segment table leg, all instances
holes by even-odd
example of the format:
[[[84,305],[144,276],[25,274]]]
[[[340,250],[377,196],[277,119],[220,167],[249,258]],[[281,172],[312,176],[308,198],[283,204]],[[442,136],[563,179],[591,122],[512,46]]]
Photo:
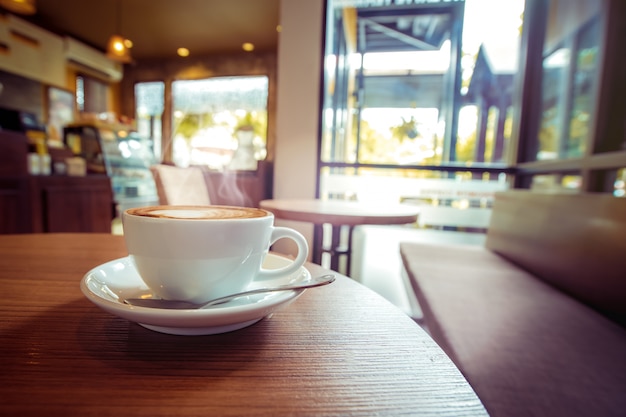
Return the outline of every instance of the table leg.
[[[341,272],[343,271],[339,271],[339,263],[340,257],[344,252],[340,249],[341,239],[341,226],[337,225],[333,225],[332,228],[331,245],[330,249],[331,265],[331,269],[335,271]]]
[[[314,224],[314,232],[312,254],[312,262],[319,265],[322,265],[322,255],[324,252],[323,226],[324,225],[318,224]]]
[[[332,227],[332,245],[330,249],[331,261],[331,269],[335,270],[345,275],[350,276],[351,268],[352,242],[353,231],[354,227],[352,226],[344,226],[338,225]],[[347,235],[348,240],[346,245],[342,245],[341,239],[342,235],[342,227],[347,227],[348,237]],[[345,268],[340,268],[340,261],[343,256],[345,260]]]
[[[351,268],[351,264],[352,246],[352,242],[353,232],[354,226],[349,226],[348,233],[348,242],[347,247],[345,252],[346,258],[346,268],[345,275],[349,276],[350,278]]]
[[[349,276],[351,268],[351,254],[352,246],[353,226],[348,226],[348,241],[346,246],[342,248],[341,241],[341,233],[343,225],[332,225],[331,230],[331,235],[326,237],[330,240],[330,247],[324,247],[324,227],[320,224],[314,224],[314,239],[312,253],[312,262],[325,267]],[[327,252],[330,257],[330,266],[322,265],[322,255]],[[345,255],[345,268],[340,268],[340,258]]]

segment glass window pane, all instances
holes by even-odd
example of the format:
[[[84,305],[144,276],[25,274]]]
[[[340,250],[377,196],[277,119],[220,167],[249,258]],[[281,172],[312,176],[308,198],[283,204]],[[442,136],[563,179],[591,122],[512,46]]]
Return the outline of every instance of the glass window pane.
[[[460,127],[458,132],[456,146],[456,161],[469,163],[475,160],[477,149],[477,132],[476,127],[478,124],[479,111],[478,107],[474,105],[462,107],[459,114],[459,123]],[[464,125],[468,128],[463,128]]]
[[[600,14],[605,1],[585,0],[575,1],[575,8],[570,0],[550,0],[549,5],[548,24],[544,48],[542,90],[541,126],[538,136],[537,160],[549,160],[582,157],[586,152],[590,135],[590,128],[593,117],[595,91],[598,83],[599,65],[598,55],[601,44],[601,35]]]
[[[503,150],[500,150],[495,147],[495,144],[497,136],[500,132],[497,130],[498,124],[499,111],[495,106],[489,109],[487,118],[486,133],[486,137],[484,155],[484,160],[487,162],[498,161],[502,161],[502,156]]]
[[[136,114],[137,132],[143,139],[151,141],[153,145],[154,156],[159,160],[161,159],[162,129],[162,116],[164,108],[164,82],[146,82],[136,84],[135,87]]]
[[[76,77],[77,99],[77,107],[80,112],[90,113],[96,115],[105,114],[108,110],[108,105],[109,85],[101,80],[85,75],[79,75]]]
[[[565,87],[559,86],[567,76],[570,59],[570,49],[563,47],[555,51],[545,58],[543,63],[542,116],[539,137],[539,149],[537,155],[537,160],[550,160],[559,158],[559,148],[561,140],[563,136],[563,124],[566,102],[566,97],[561,93]]]
[[[438,138],[436,129],[438,118],[438,109],[380,109],[364,109],[361,114],[360,133],[359,161],[363,163],[414,165],[424,163],[434,164],[441,162],[441,142]]]
[[[514,80],[516,74],[524,1],[467,0],[463,2],[368,2],[344,0],[329,0],[326,40],[327,49],[325,59],[321,161],[328,162],[398,165],[437,165],[460,162],[504,163]],[[491,17],[494,13],[500,16],[496,25]]]
[[[482,232],[487,227],[495,192],[508,189],[506,174],[475,173],[464,171],[450,172],[400,169],[364,168],[356,169],[352,168],[342,169],[325,167],[321,169],[320,184],[320,199],[342,199],[378,203],[382,202],[420,205],[420,214],[418,222],[422,227],[441,227],[472,228]]]
[[[538,191],[548,191],[552,192],[565,191],[580,191],[582,180],[580,176],[572,174],[568,175],[558,174],[548,174],[544,175],[535,175],[532,177],[531,190]]]
[[[596,74],[599,66],[598,58],[600,41],[600,28],[599,17],[595,17],[581,32],[577,44],[575,60],[572,64],[574,68],[572,92],[572,106],[569,121],[569,135],[566,147],[566,157],[578,157],[584,154],[590,133],[589,129],[593,114],[595,86],[597,82]]]
[[[420,227],[452,228],[484,232],[487,226],[494,192],[508,188],[507,175],[502,172],[506,166],[506,152],[512,129],[512,101],[525,0],[485,0],[410,2],[365,2],[358,0],[328,0],[320,163],[319,196],[323,199],[343,199],[384,203],[420,204]],[[456,167],[477,165],[495,165],[487,171],[456,171]]]
[[[199,80],[186,80],[172,82],[173,108],[173,160],[178,166],[203,165],[213,169],[256,169],[256,161],[265,159],[266,149],[268,82],[268,76],[240,76],[236,77],[221,77]]]
[[[618,170],[616,178],[614,185],[613,195],[620,197],[626,197],[626,168],[621,168],[623,169]]]

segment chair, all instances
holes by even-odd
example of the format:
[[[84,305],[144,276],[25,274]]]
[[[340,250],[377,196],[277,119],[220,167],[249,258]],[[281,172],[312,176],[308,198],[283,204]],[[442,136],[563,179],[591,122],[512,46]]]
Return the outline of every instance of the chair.
[[[211,204],[208,188],[202,170],[196,167],[183,168],[179,167],[161,164],[157,164],[150,167],[153,176],[156,184],[160,204],[175,205],[207,205]]]

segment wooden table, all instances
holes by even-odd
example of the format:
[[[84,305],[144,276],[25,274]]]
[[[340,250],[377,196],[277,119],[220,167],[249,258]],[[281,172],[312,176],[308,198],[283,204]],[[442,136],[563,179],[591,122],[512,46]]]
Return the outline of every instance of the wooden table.
[[[174,336],[154,332],[103,311],[84,297],[78,283],[88,270],[110,260],[128,255],[122,237],[103,234],[36,234],[32,235],[0,235],[0,290],[2,295],[0,333],[0,416],[213,416],[360,415],[487,416],[480,401],[452,362],[424,331],[409,318],[381,297],[345,276],[338,275],[336,282],[326,287],[307,291],[288,306],[254,325],[234,332],[209,336]],[[326,271],[317,265],[307,264],[313,275]]]
[[[312,251],[312,261],[317,264],[322,265],[322,253],[328,253],[330,257],[330,269],[350,275],[352,242],[352,231],[355,226],[365,225],[407,224],[416,222],[418,217],[418,209],[402,205],[370,204],[352,201],[309,199],[273,199],[260,201],[260,207],[273,213],[277,219],[314,223],[314,241]],[[347,242],[345,246],[341,246],[341,231],[342,227],[347,227]],[[324,224],[330,224],[329,236],[324,236]],[[345,263],[343,269],[340,264],[340,257],[345,257]],[[325,241],[331,242],[325,246]]]

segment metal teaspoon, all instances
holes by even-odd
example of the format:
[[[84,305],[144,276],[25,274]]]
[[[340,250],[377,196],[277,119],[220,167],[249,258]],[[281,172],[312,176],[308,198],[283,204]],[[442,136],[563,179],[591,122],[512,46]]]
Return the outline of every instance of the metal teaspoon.
[[[334,275],[330,274],[326,274],[312,279],[308,281],[294,284],[288,284],[272,287],[268,287],[249,290],[229,295],[198,304],[184,301],[169,300],[149,298],[150,299],[136,298],[132,298],[124,299],[123,302],[128,305],[164,309],[199,309],[223,303],[239,297],[268,292],[305,289],[327,285],[335,281]]]

